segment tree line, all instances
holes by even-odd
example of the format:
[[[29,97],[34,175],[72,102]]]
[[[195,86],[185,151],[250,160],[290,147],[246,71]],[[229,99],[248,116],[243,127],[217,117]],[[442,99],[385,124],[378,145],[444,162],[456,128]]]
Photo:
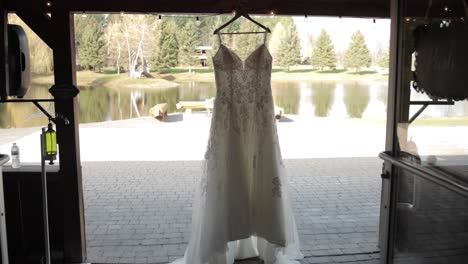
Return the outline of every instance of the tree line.
[[[388,47],[384,49],[381,45],[373,57],[367,46],[364,35],[359,30],[352,34],[352,35],[347,48],[344,53],[344,55],[341,63],[343,68],[347,69],[351,69],[357,72],[363,68],[368,68],[372,65],[375,65],[381,68],[388,68],[389,62],[389,54]],[[309,56],[310,62],[311,65],[318,68],[323,71],[326,68],[332,70],[336,68],[338,63],[338,57],[333,44],[329,35],[325,30],[322,30],[315,42],[311,36],[309,36],[308,45],[312,46]]]
[[[149,75],[151,71],[162,72],[177,66],[186,67],[190,70],[200,63],[198,57],[202,52],[196,48],[202,46],[212,46],[208,54],[207,64],[211,64],[211,58],[218,49],[219,42],[218,37],[212,34],[215,29],[231,18],[227,16],[205,17],[199,21],[199,26],[194,19],[166,16],[162,18],[157,16],[111,14],[107,16],[91,15],[76,17],[76,35],[79,64],[83,69],[100,71],[103,66],[115,66],[118,73],[125,70],[131,77],[137,77],[142,74]],[[264,24],[275,28],[271,38],[266,41],[273,48],[271,51],[276,64],[287,69],[291,66],[301,62],[301,48],[295,24],[291,18],[260,18]],[[221,42],[233,48],[242,59],[264,42],[264,34],[254,35],[223,35]],[[247,20],[235,22],[227,28],[225,32],[258,31],[258,27]]]
[[[196,47],[209,45],[212,49],[207,52],[207,62],[210,67],[211,59],[219,47],[218,37],[212,34],[215,29],[229,20],[231,16],[205,16],[198,19],[176,16],[141,15],[127,14],[110,14],[106,15],[92,14],[75,15],[75,38],[77,50],[77,64],[82,69],[100,71],[104,67],[114,67],[118,74],[124,72],[133,77],[149,76],[151,72],[163,72],[175,67],[187,68],[189,72],[200,63],[199,57],[202,52]],[[333,70],[339,66],[357,71],[374,65],[384,68],[388,68],[388,48],[380,47],[373,56],[366,45],[364,34],[358,31],[354,33],[342,59],[335,51],[334,46],[328,33],[324,29],[316,39],[309,34],[304,56],[301,51],[301,45],[296,25],[291,17],[260,17],[256,20],[274,30],[267,38],[267,44],[273,59],[274,65],[289,71],[290,67],[299,64],[308,64],[322,71],[326,69]],[[52,53],[31,30],[26,27],[30,42],[32,70],[38,73],[46,73],[52,70]],[[222,35],[222,42],[233,49],[243,59],[264,41],[264,34],[254,35]],[[246,19],[236,21],[228,26],[224,32],[234,32],[259,31],[258,27]],[[12,18],[11,22],[24,25],[18,18]]]

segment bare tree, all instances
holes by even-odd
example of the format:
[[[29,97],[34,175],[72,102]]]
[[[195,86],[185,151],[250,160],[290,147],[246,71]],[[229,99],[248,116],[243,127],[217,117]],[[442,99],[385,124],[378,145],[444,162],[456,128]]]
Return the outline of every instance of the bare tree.
[[[135,15],[121,15],[112,15],[106,31],[107,49],[108,47],[107,54],[115,63],[119,74],[121,65],[127,64],[127,70],[129,77],[136,78],[143,76],[149,76],[148,65],[148,54],[153,54],[156,48],[154,44],[152,46],[151,43],[157,43],[158,33],[159,28],[155,19],[151,16]],[[126,59],[123,55],[124,50],[126,50]]]

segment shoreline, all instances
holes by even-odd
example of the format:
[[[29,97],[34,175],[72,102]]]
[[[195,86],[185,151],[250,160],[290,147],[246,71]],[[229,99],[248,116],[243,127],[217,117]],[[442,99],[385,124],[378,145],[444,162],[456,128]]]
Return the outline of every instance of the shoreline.
[[[185,72],[181,72],[177,69],[177,73],[154,74],[155,78],[148,78],[134,79],[127,77],[124,72],[120,75],[105,73],[97,73],[90,71],[77,71],[77,86],[82,89],[99,87],[112,88],[139,89],[164,89],[177,87],[179,83],[188,82],[215,82],[214,71],[208,71],[191,73]],[[290,72],[274,71],[273,70],[271,80],[276,82],[287,81],[339,81],[384,82],[388,81],[387,76],[381,73],[365,73],[361,75],[349,72],[329,73],[328,72],[320,73],[310,70],[294,70]],[[53,85],[53,75],[37,75],[32,77],[33,84],[40,85]]]
[[[82,161],[125,161],[133,160],[137,161],[152,160],[202,160],[205,152],[205,145],[208,139],[211,121],[205,114],[198,114],[186,115],[180,114],[182,118],[173,120],[169,122],[158,122],[150,117],[125,120],[83,124],[79,125],[80,137],[80,145]],[[339,119],[318,118],[310,119],[292,115],[286,115],[288,120],[277,122],[278,132],[283,158],[290,159],[344,157],[376,157],[384,148],[386,127],[384,121],[375,120]],[[417,126],[409,131],[418,146],[421,155],[439,153],[466,154],[466,141],[455,145],[446,142],[447,138],[462,138],[468,132],[468,126],[462,127],[431,127],[429,132],[426,126]],[[16,135],[16,138],[6,138],[0,144],[0,152],[9,153],[13,139],[20,147],[22,152],[22,161],[27,162],[39,161],[39,129],[19,129],[24,132],[18,137],[18,129],[6,130],[0,129],[0,134],[7,135]],[[119,151],[115,151],[116,142],[119,142]],[[441,138],[435,135],[447,135]],[[121,140],[127,139],[132,135],[131,140]]]

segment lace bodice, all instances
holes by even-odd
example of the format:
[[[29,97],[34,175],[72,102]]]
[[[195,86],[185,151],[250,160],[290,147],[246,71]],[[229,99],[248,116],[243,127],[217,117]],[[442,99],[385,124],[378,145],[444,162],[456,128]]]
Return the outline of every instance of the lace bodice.
[[[221,44],[219,49],[213,58],[213,63],[215,71],[215,76],[217,92],[214,104],[214,109],[210,139],[214,141],[218,137],[212,134],[224,134],[233,132],[244,138],[254,138],[265,129],[272,129],[271,125],[274,119],[274,109],[271,88],[271,80],[272,58],[265,44],[261,44],[254,50],[243,60],[235,53],[225,45]],[[209,142],[207,153],[207,159],[210,154],[215,155],[213,146],[217,142]]]

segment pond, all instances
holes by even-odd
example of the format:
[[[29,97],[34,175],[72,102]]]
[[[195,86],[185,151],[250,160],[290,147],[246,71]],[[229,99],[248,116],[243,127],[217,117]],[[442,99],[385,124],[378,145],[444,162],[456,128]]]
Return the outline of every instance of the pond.
[[[386,119],[387,87],[387,82],[335,81],[273,81],[272,89],[275,105],[283,108],[286,114],[295,115],[308,118],[342,118],[377,119],[382,120]],[[214,97],[216,92],[214,82],[185,82],[174,88],[160,89],[144,89],[92,88],[82,89],[79,96],[79,117],[81,123],[99,122],[135,118],[149,115],[149,109],[156,104],[166,102],[169,106],[169,113],[177,112],[176,105],[179,101],[202,101]],[[0,104],[0,127],[20,127],[43,126],[47,121],[38,110],[31,104],[24,103],[20,104]],[[454,106],[430,106],[420,118],[431,117],[451,117],[468,116],[468,105],[466,101],[458,103]],[[46,86],[36,86],[31,88],[27,96],[29,98],[51,98]],[[412,94],[414,100],[428,100],[424,94]],[[44,102],[43,106],[53,113],[53,105]]]

